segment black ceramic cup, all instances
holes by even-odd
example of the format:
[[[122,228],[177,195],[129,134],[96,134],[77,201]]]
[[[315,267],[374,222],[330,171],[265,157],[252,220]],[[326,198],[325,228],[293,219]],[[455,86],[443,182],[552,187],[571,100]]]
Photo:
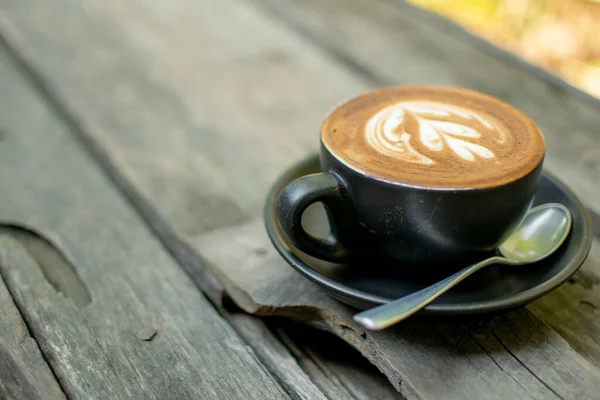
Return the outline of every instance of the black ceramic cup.
[[[334,262],[347,261],[353,257],[371,254],[382,255],[403,263],[436,263],[471,257],[478,253],[491,251],[497,248],[518,225],[532,204],[542,169],[542,163],[521,179],[497,187],[482,189],[447,190],[413,187],[399,183],[378,180],[353,170],[339,161],[323,146],[321,150],[321,169],[326,172],[304,176],[290,183],[280,194],[277,204],[277,217],[279,225],[286,238],[300,250],[312,256]],[[306,233],[301,224],[302,215],[306,208],[316,202],[321,202],[324,206],[330,221],[331,233],[327,238],[318,238]]]
[[[351,162],[345,161],[324,142],[322,129],[320,159],[322,173],[304,176],[290,183],[279,195],[276,211],[279,227],[289,242],[308,255],[334,262],[347,262],[361,256],[380,256],[404,264],[441,263],[471,258],[496,249],[520,223],[533,202],[542,169],[543,158],[543,143],[537,147],[542,153],[515,179],[492,182],[484,187],[442,187],[438,188],[382,178],[354,167]],[[302,225],[302,216],[307,207],[316,202],[322,203],[329,219],[331,232],[327,238],[318,238],[306,232]],[[360,98],[345,108],[355,114],[364,108]],[[377,92],[377,102],[385,96],[397,95],[393,90],[402,94],[402,88]],[[519,112],[506,105],[493,105],[510,116]],[[481,103],[494,101],[469,92],[465,96],[471,96]],[[410,103],[407,107],[419,108]],[[435,89],[443,95],[445,91]]]

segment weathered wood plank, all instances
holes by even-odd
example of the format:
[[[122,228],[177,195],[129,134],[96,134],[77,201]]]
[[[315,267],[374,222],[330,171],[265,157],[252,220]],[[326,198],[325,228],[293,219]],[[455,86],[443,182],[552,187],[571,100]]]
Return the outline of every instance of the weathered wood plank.
[[[216,312],[148,230],[138,216],[118,194],[107,179],[82,150],[80,146],[10,63],[4,50],[0,49],[0,123],[5,134],[0,146],[0,207],[0,271],[18,307],[67,396],[86,398],[121,398],[125,397],[164,398],[285,398],[285,394],[232,329]],[[153,331],[140,338],[139,330]]]
[[[64,399],[65,397],[60,387],[48,365],[44,359],[37,343],[31,335],[16,306],[12,297],[0,276],[0,313],[1,317],[0,324],[0,399]]]
[[[281,323],[275,327],[277,335],[291,350],[294,356],[312,378],[327,395],[329,399],[386,400],[399,399],[403,398],[377,370],[359,353],[338,338],[327,332],[323,332],[291,322]]]
[[[468,323],[425,321],[408,321],[384,332],[368,332],[351,320],[352,310],[331,299],[319,288],[299,275],[284,263],[271,245],[264,231],[261,219],[243,226],[214,231],[194,239],[194,243],[209,265],[218,266],[218,271],[227,291],[246,311],[261,315],[280,315],[307,321],[331,331],[353,345],[387,375],[395,386],[408,398],[561,398],[565,399],[596,398],[600,395],[600,370],[572,349],[567,342],[541,321],[524,309],[488,319],[475,319]],[[228,251],[233,246],[236,252]]]
[[[596,387],[597,371],[546,326],[521,309],[509,323],[537,329],[552,339],[536,345],[542,361],[553,358],[557,353],[566,359],[564,366],[551,364],[529,365],[532,360],[518,335],[507,332],[496,343],[488,336],[490,344],[483,348],[472,338],[477,330],[463,327],[410,325],[397,331],[393,340],[373,336],[366,346],[362,337],[346,320],[350,312],[329,299],[314,290],[280,263],[269,266],[293,275],[266,282],[264,273],[239,285],[223,269],[236,265],[251,279],[251,257],[232,259],[212,253],[206,237],[195,239],[202,232],[244,221],[260,213],[264,193],[278,172],[293,159],[316,148],[317,127],[324,113],[341,99],[371,86],[373,82],[356,76],[328,54],[293,35],[243,3],[175,1],[166,5],[148,4],[88,2],[85,13],[69,0],[62,0],[47,8],[40,5],[32,12],[26,1],[10,1],[3,27],[54,90],[57,97],[75,112],[84,133],[94,139],[118,168],[117,178],[127,177],[134,186],[121,182],[122,189],[141,192],[151,207],[157,208],[178,236],[210,255],[220,279],[247,311],[274,312],[270,294],[270,284],[282,284],[289,302],[297,298],[299,307],[287,307],[284,311],[305,313],[307,306],[335,307],[328,314],[328,327],[372,358],[389,377],[402,377],[404,383],[392,382],[408,396],[435,397],[440,395],[491,398],[502,394],[522,398],[532,397],[585,396]],[[232,258],[246,253],[230,243],[231,234],[240,234],[237,229],[217,236],[227,248],[215,247]],[[242,241],[257,237],[268,247],[260,223]],[[47,30],[43,25],[54,18],[64,18],[70,23]],[[144,213],[153,225],[160,224],[150,210]],[[597,117],[589,109],[581,116],[592,120]],[[381,357],[402,349],[402,356]],[[570,164],[579,159],[567,150]],[[255,288],[266,289],[263,300]],[[484,326],[506,322],[502,318]],[[168,245],[179,246],[175,237]],[[407,40],[415,40],[416,35],[407,35]],[[574,378],[571,371],[584,373]],[[403,74],[400,65],[394,73]]]
[[[189,247],[172,238],[173,234],[164,229],[156,229],[162,235],[166,242],[166,246],[174,250],[181,265],[198,287],[202,289],[222,316],[226,319],[240,336],[254,351],[257,357],[293,399],[321,399],[325,398],[323,393],[311,380],[284,346],[280,343],[271,330],[264,322],[256,317],[241,313],[239,307],[232,305],[230,297],[225,293],[222,286],[208,268],[202,268],[199,264],[198,257],[190,253]],[[160,222],[153,216],[153,222]],[[234,312],[230,312],[229,308],[235,308]],[[333,398],[343,398],[341,395]],[[180,243],[176,247],[174,243]]]
[[[580,271],[571,278],[568,283],[562,286],[557,290],[529,305],[528,309],[542,319],[568,341],[576,350],[598,366],[600,366],[600,258],[600,241],[596,240],[593,245],[588,259]]]
[[[256,323],[255,317],[242,313],[230,314],[228,320],[249,346],[254,349],[259,359],[264,362],[266,366],[277,379],[277,380],[293,399],[320,400],[333,399],[344,399],[338,392],[332,393],[334,396],[327,396],[320,390],[306,373],[300,367],[297,361],[282,343],[277,339],[266,325],[261,323]]]
[[[318,50],[304,44],[243,3],[182,0],[170,2],[168,7],[153,3],[89,1],[84,10],[76,0],[62,0],[50,7],[26,0],[7,0],[1,12],[4,34],[47,80],[56,96],[71,110],[81,125],[106,151],[114,164],[161,213],[179,235],[191,236],[218,227],[235,225],[254,217],[262,208],[265,192],[284,166],[300,155],[306,155],[317,147],[318,127],[324,113],[341,99],[367,87],[324,57]],[[66,22],[49,30],[43,26],[55,17]],[[224,30],[220,19],[230,27]]]

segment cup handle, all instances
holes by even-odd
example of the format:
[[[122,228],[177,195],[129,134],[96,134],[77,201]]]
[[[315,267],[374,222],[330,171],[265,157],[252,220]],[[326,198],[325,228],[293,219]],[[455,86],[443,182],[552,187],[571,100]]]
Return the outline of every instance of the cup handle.
[[[354,239],[355,221],[353,209],[342,181],[333,173],[326,172],[308,175],[297,179],[287,185],[280,194],[277,202],[276,213],[280,228],[289,241],[302,251],[312,256],[332,262],[342,262],[347,260],[358,251],[357,246],[350,246]],[[325,238],[318,238],[311,235],[304,230],[301,221],[304,211],[314,202],[322,202],[328,215],[331,233]]]

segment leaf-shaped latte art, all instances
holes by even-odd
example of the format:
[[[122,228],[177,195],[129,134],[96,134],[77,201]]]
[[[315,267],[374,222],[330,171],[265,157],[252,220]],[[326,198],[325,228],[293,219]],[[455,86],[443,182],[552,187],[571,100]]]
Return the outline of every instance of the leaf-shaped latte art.
[[[475,161],[475,154],[483,158],[494,158],[494,153],[488,149],[482,146],[469,142],[449,137],[446,137],[446,142],[449,144],[447,145],[462,158],[469,161]]]
[[[501,146],[506,140],[505,133],[494,126],[482,116],[473,111],[456,106],[424,101],[406,101],[384,108],[370,118],[365,127],[366,141],[379,153],[410,162],[424,164],[435,164],[435,160],[417,151],[410,141],[417,139],[426,151],[439,152],[447,147],[464,161],[475,162],[477,158],[490,159],[495,157],[493,151],[475,142],[484,135],[492,135],[493,140]]]
[[[425,164],[434,164],[434,161],[416,151],[410,144],[411,135],[403,131],[399,134],[400,128],[403,124],[404,118],[404,111],[402,108],[388,107],[379,112],[367,122],[365,129],[368,143],[376,150],[382,154],[394,157],[411,162]]]

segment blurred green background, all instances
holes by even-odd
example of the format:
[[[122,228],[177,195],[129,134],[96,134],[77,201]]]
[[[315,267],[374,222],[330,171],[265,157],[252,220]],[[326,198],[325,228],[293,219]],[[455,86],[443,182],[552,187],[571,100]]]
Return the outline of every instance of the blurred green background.
[[[600,0],[407,0],[411,3],[448,17],[473,33],[483,37],[498,45],[516,53],[526,60],[551,70],[571,83],[600,98]]]

